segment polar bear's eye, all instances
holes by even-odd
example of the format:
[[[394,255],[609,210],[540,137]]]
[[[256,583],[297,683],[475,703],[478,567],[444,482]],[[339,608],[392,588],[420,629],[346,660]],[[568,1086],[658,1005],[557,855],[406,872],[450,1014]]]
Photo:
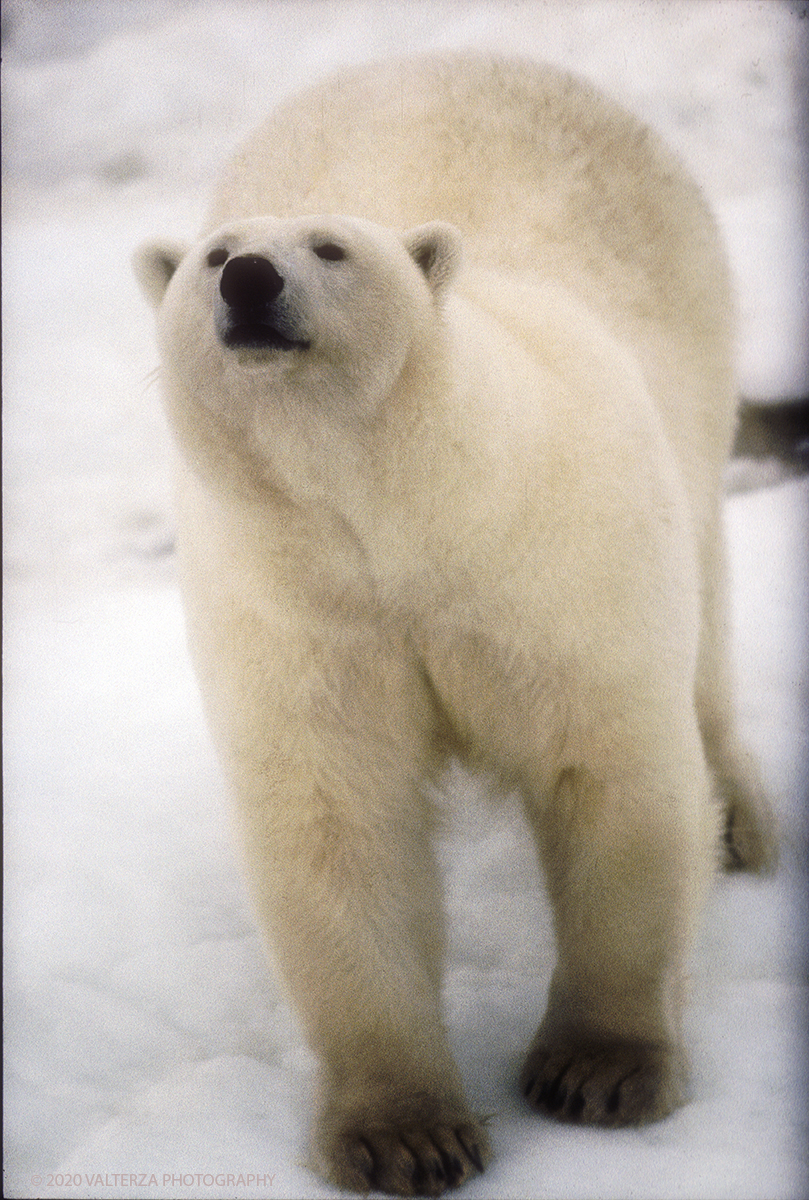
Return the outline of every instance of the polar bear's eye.
[[[209,267],[214,268],[223,265],[227,260],[229,256],[228,251],[224,248],[215,248],[208,253],[206,261]]]
[[[331,242],[325,242],[315,245],[313,248],[315,254],[320,258],[327,261],[340,261],[346,258],[346,253],[344,249],[335,243]]]

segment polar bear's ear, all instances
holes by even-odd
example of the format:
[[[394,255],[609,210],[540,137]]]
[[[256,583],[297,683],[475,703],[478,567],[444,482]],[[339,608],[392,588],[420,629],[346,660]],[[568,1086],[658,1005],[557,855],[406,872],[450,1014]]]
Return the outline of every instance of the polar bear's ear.
[[[456,274],[461,262],[462,253],[461,234],[455,226],[443,221],[436,221],[410,229],[404,239],[406,249],[423,273],[433,293],[438,294],[447,287]]]
[[[142,291],[151,305],[156,308],[160,305],[171,278],[188,250],[188,246],[182,242],[150,242],[143,245],[135,252],[132,262],[135,274]]]

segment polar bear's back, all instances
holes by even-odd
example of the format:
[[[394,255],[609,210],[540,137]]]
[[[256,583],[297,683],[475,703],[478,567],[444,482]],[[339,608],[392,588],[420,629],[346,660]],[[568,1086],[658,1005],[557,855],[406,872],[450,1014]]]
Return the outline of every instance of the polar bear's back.
[[[342,213],[402,228],[441,218],[461,229],[467,262],[525,279],[562,284],[636,354],[684,467],[698,525],[713,502],[735,422],[734,309],[725,260],[712,217],[696,184],[651,129],[585,83],[551,66],[475,54],[457,54],[390,62],[343,73],[300,95],[275,111],[242,146],[227,167],[214,198],[205,232],[232,218]]]
[[[440,218],[460,228],[468,257],[484,264],[573,282],[577,274],[598,284],[605,272],[630,304],[695,303],[724,284],[724,268],[712,221],[697,187],[648,127],[580,81],[552,67],[480,55],[458,54],[414,59],[362,68],[331,79],[281,107],[248,139],[229,166],[213,203],[207,229],[232,218],[270,214],[283,217],[312,213],[344,213],[403,228]]]

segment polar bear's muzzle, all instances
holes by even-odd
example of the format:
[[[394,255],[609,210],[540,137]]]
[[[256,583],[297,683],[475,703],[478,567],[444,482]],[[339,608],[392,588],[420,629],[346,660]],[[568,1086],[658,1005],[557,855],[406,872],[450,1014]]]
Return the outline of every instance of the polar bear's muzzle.
[[[309,342],[296,336],[295,322],[291,317],[284,292],[285,282],[271,261],[261,256],[245,255],[228,259],[222,270],[214,306],[214,322],[218,338],[229,349],[300,350],[309,348]]]

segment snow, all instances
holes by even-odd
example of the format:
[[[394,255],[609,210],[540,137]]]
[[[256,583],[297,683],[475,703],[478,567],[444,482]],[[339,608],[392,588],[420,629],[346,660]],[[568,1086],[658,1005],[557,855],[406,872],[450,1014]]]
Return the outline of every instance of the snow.
[[[188,664],[173,565],[166,434],[153,375],[156,360],[151,319],[129,274],[130,250],[154,232],[191,237],[202,213],[208,181],[231,145],[272,103],[341,64],[404,51],[470,45],[518,51],[576,68],[661,128],[701,180],[722,223],[739,283],[741,378],[746,395],[775,399],[808,391],[805,163],[799,116],[806,83],[806,6],[780,3],[498,2],[372,3],[368,0],[202,3],[12,0],[4,5],[4,133],[5,869],[5,1195],[59,1197],[329,1197],[337,1194],[304,1165],[313,1063],[261,952],[232,846],[229,806]],[[492,808],[479,786],[460,773],[451,780],[443,854],[451,932],[446,994],[448,1023],[473,1104],[491,1116],[495,1163],[461,1193],[471,1197],[798,1198],[807,1195],[806,937],[809,651],[807,635],[809,484],[798,480],[730,497],[726,503],[740,715],[744,731],[761,763],[784,829],[783,867],[774,880],[718,879],[694,962],[688,1036],[694,1065],[691,1101],[671,1118],[639,1131],[604,1132],[557,1126],[527,1112],[513,1083],[552,969],[548,913],[512,801]]]

